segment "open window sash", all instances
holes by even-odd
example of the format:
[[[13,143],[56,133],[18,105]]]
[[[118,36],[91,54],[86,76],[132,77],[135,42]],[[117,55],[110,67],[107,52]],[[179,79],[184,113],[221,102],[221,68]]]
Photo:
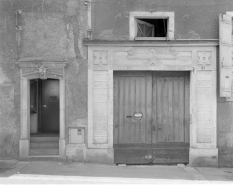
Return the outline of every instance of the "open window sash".
[[[141,20],[136,19],[136,21],[137,25],[136,23],[137,28],[135,30],[137,31],[136,36],[139,37],[154,37],[154,25],[151,24]]]

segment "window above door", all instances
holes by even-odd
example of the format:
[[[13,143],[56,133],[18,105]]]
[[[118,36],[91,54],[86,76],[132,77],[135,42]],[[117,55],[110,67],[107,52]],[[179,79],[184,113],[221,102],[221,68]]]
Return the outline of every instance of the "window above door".
[[[129,25],[130,35],[130,40],[173,40],[174,38],[174,12],[130,12],[130,21]]]

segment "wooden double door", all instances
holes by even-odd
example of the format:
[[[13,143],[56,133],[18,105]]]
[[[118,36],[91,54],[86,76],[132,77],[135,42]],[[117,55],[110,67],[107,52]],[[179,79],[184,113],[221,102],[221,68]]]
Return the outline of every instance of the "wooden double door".
[[[189,83],[190,85],[189,72],[139,72],[141,71],[127,72],[114,72],[114,146],[114,162],[117,164],[121,163],[128,164],[142,164],[157,163],[164,164],[181,163],[188,163],[189,159],[189,139],[190,109],[190,96]]]

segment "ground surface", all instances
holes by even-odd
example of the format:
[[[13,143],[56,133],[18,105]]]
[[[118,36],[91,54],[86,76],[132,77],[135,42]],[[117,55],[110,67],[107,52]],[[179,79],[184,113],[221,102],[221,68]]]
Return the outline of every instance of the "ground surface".
[[[49,161],[34,161],[30,162],[20,161],[19,162],[14,160],[8,161],[0,161],[0,184],[43,184],[47,183],[52,184],[91,184],[156,184],[226,184],[233,184],[233,168],[200,168],[202,167],[195,168],[182,165],[174,166],[156,165],[150,166],[146,165],[128,166],[103,165],[99,164],[89,164],[65,162]]]

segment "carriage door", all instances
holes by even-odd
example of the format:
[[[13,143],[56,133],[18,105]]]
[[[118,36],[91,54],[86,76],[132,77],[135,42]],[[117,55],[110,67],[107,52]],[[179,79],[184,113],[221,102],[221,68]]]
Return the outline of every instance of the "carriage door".
[[[138,72],[114,72],[114,162],[117,163],[133,164],[164,163],[168,164],[173,163],[188,163],[189,159],[189,86],[189,72]]]

